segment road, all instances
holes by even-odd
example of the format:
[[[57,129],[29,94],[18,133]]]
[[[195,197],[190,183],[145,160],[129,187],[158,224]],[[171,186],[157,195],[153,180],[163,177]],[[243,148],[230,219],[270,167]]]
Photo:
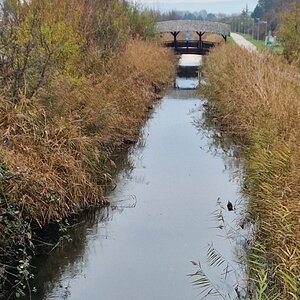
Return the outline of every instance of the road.
[[[242,47],[243,47],[252,52],[258,52],[257,47],[250,42],[248,41],[242,36],[236,33],[232,33],[231,31],[231,36],[235,42],[237,44]]]

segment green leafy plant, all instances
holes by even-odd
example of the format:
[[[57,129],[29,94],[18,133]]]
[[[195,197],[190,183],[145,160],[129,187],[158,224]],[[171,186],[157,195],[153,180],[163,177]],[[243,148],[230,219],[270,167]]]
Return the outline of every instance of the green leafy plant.
[[[278,32],[280,37],[281,42],[284,48],[284,52],[283,53],[286,58],[291,62],[295,62],[300,69],[300,8],[299,4],[294,3],[289,10],[281,14],[281,21]]]

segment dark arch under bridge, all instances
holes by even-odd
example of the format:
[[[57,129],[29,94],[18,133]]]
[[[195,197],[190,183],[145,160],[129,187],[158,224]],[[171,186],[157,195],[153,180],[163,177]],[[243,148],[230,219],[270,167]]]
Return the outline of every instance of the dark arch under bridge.
[[[230,36],[230,25],[228,24],[217,22],[194,20],[175,20],[171,21],[156,22],[156,28],[158,32],[163,33],[171,33],[173,36],[173,41],[164,43],[168,47],[173,47],[177,53],[182,54],[199,54],[204,55],[208,53],[210,48],[215,46],[214,42],[203,41],[202,38],[205,33],[217,34],[222,36],[226,42],[228,36]],[[196,32],[199,37],[199,40],[177,40],[177,35],[181,32]]]

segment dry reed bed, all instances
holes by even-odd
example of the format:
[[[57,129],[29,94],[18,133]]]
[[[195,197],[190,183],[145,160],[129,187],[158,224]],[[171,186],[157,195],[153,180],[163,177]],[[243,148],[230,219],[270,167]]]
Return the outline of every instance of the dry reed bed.
[[[208,85],[204,91],[215,110],[216,115],[221,125],[239,138],[246,145],[245,150],[246,161],[244,191],[250,200],[248,209],[257,226],[250,256],[250,280],[255,289],[251,299],[299,299],[300,251],[300,116],[300,82],[294,69],[278,57],[257,55],[235,46],[226,45],[216,48],[207,58],[204,71]]]
[[[163,85],[167,83],[173,71],[171,54],[155,42],[135,40],[129,42],[124,53],[110,61],[105,72],[75,81],[63,75],[58,75],[52,79],[49,85],[39,91],[33,99],[27,100],[24,96],[17,104],[2,96],[0,102],[0,167],[1,179],[0,192],[6,202],[5,207],[11,205],[17,208],[18,218],[36,222],[41,226],[51,221],[56,220],[91,204],[104,202],[102,186],[110,183],[114,164],[109,158],[110,150],[126,141],[134,141],[147,114],[149,106],[157,96],[155,95],[153,85]]]

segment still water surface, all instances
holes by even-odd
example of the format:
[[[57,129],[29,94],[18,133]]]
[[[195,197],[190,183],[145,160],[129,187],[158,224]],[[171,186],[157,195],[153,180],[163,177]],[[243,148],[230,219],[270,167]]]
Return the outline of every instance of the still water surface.
[[[234,249],[227,239],[223,237],[212,215],[217,208],[218,197],[225,207],[228,200],[235,202],[238,197],[239,186],[225,169],[224,159],[210,150],[211,140],[197,129],[194,123],[202,116],[203,102],[194,91],[170,90],[168,95],[156,106],[153,113],[144,128],[139,141],[130,151],[124,162],[124,167],[117,177],[117,189],[109,196],[113,203],[112,207],[87,213],[71,232],[73,241],[62,248],[57,248],[48,256],[36,259],[36,274],[35,285],[39,289],[33,299],[60,299],[81,300],[86,299],[121,300],[180,300],[199,299],[200,290],[192,285],[192,279],[186,275],[197,271],[191,262],[200,260],[205,266],[207,247],[212,243],[229,261],[234,258]],[[230,294],[234,295],[234,283],[229,277],[226,284],[221,286]],[[219,284],[220,271],[212,269],[208,271],[209,276]],[[234,214],[224,211],[226,219],[230,221],[234,218]],[[214,296],[206,299],[219,299]]]

